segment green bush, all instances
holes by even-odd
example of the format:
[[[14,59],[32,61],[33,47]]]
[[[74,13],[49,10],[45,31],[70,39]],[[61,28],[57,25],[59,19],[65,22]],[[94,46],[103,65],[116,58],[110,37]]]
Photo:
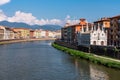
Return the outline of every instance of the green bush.
[[[108,67],[113,68],[115,68],[120,69],[120,62],[115,61],[108,59],[95,56],[93,54],[87,53],[80,51],[72,49],[66,47],[60,46],[57,44],[53,43],[52,46],[59,50],[61,50],[73,56],[85,59],[97,64],[101,64]]]

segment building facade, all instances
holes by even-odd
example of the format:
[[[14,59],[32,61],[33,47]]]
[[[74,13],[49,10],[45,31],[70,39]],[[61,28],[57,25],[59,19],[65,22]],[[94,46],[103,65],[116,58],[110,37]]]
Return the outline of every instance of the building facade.
[[[17,31],[20,37],[20,39],[26,39],[30,38],[30,29],[24,28],[13,28],[13,29],[16,33]]]
[[[0,40],[6,39],[5,38],[5,27],[4,26],[0,26]]]
[[[90,34],[93,28],[92,24],[87,22],[86,20],[82,20],[81,22],[81,26],[82,26],[80,33],[79,31],[77,35],[78,47],[80,45],[85,46],[89,46],[90,44]]]
[[[115,17],[111,17],[110,20],[110,28],[108,30],[108,43],[106,43],[110,46],[113,46],[120,47],[120,16],[113,16]]]
[[[76,45],[78,44],[78,40],[77,35],[81,30],[83,25],[84,26],[87,24],[83,22],[86,20],[84,19],[80,19],[80,22],[79,23],[74,25],[69,25],[71,24],[67,23],[66,24],[61,30],[61,34],[62,36],[61,37],[63,41]]]
[[[5,27],[5,38],[3,39],[14,39],[15,37],[15,33],[11,28]]]
[[[108,37],[107,39],[108,34],[108,32],[107,34],[109,27],[110,29],[110,19],[108,18],[100,18],[102,19],[94,22],[93,30],[90,35],[90,44],[92,45],[96,45],[107,46],[108,44],[107,45]]]

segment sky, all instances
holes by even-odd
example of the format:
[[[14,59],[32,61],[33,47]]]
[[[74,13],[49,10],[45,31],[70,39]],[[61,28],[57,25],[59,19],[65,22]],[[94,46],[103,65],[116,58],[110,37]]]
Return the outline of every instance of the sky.
[[[39,25],[52,24],[63,25],[67,22],[71,22],[69,23],[74,24],[78,23],[80,18],[86,18],[88,22],[94,22],[94,21],[99,19],[103,17],[112,17],[118,15],[120,15],[120,0],[0,0],[0,21],[4,21],[5,20],[11,22],[23,22],[31,25],[35,25],[35,24]]]

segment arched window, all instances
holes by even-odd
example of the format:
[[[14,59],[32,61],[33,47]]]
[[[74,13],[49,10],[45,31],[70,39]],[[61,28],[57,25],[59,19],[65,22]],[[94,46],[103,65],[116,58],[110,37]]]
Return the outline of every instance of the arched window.
[[[101,45],[103,46],[104,45],[104,41],[101,41]]]
[[[93,45],[96,45],[96,41],[93,41]]]

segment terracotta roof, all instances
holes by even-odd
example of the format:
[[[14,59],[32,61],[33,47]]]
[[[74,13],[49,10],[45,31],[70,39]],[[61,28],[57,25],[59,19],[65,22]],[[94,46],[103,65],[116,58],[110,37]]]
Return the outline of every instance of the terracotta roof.
[[[110,18],[104,18],[106,17],[102,18],[99,20],[94,22],[94,23],[106,21],[110,21]]]
[[[111,17],[112,18],[119,18],[120,20],[120,15],[115,16]]]

